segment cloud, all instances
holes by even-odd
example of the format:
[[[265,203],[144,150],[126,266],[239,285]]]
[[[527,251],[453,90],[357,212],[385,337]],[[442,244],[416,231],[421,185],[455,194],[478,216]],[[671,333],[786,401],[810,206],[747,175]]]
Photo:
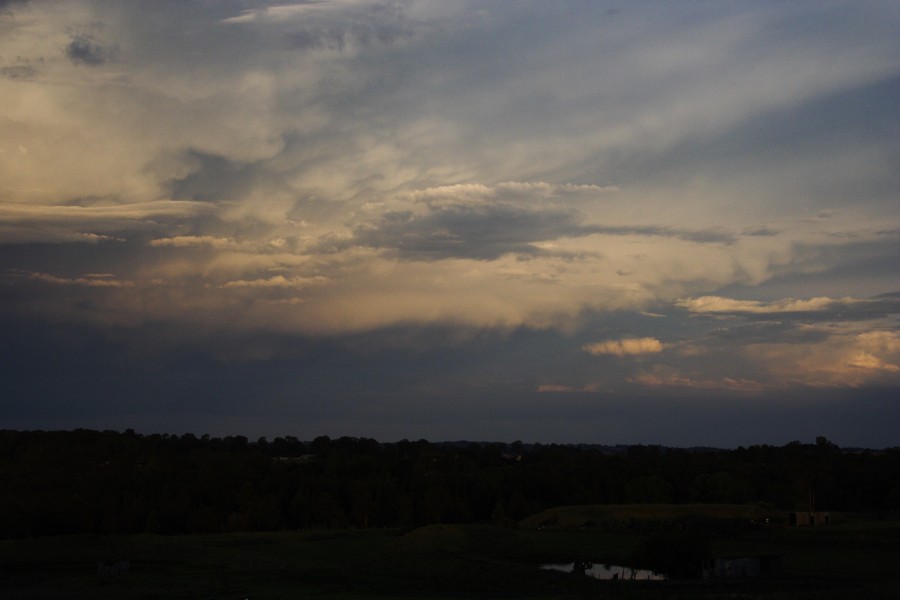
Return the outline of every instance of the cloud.
[[[229,281],[222,286],[228,288],[300,288],[327,282],[327,278],[323,277],[295,277],[287,278],[281,275],[277,275],[267,279],[245,280],[241,280]]]
[[[806,344],[824,342],[828,337],[828,332],[820,327],[799,324],[791,320],[779,320],[775,321],[764,321],[747,324],[740,324],[725,328],[719,328],[708,334],[713,344],[737,344],[746,345],[754,343],[767,343],[775,341],[782,343],[797,343]]]
[[[735,235],[722,228],[710,228],[693,230],[689,229],[651,225],[643,226],[626,225],[622,226],[608,226],[595,225],[585,227],[585,231],[595,234],[608,235],[630,235],[656,237],[670,237],[701,244],[732,244],[737,240]]]
[[[640,386],[757,391],[760,395],[774,390],[796,388],[852,388],[866,386],[889,386],[900,383],[900,346],[896,323],[897,293],[890,293],[871,298],[831,300],[827,298],[790,299],[768,302],[744,301],[727,298],[700,298],[698,302],[677,301],[672,305],[695,310],[692,314],[716,314],[716,320],[695,320],[696,331],[689,334],[684,330],[680,341],[650,370],[634,374],[629,380]],[[710,373],[719,373],[720,377],[711,377]]]
[[[589,383],[581,386],[573,386],[561,384],[539,384],[536,390],[538,393],[595,393],[602,390],[602,386],[595,383]]]
[[[232,24],[243,24],[257,22],[278,22],[295,19],[301,17],[309,17],[310,13],[326,11],[343,3],[332,0],[310,0],[306,1],[298,1],[286,4],[271,5],[258,8],[242,10],[239,15],[223,19],[221,23]]]
[[[683,388],[697,390],[711,390],[755,394],[772,389],[772,385],[749,379],[725,377],[718,379],[696,379],[682,374],[673,369],[657,368],[650,372],[636,375],[631,381],[641,386],[653,388]]]
[[[580,234],[576,211],[555,209],[527,209],[508,204],[495,204],[474,206],[462,204],[437,207],[419,216],[409,211],[388,213],[376,221],[356,229],[352,243],[364,246],[393,249],[405,258],[430,259],[457,257],[490,260],[509,253],[533,254],[540,252],[533,242]]]
[[[228,238],[223,238],[212,236],[174,236],[174,237],[154,239],[149,242],[149,245],[153,247],[172,247],[181,248],[186,247],[207,246],[218,249],[222,249],[236,246],[235,240]]]
[[[16,244],[40,242],[89,241],[118,238],[107,234],[163,228],[162,221],[186,219],[208,212],[209,206],[202,203],[185,201],[158,200],[146,202],[122,203],[109,204],[94,200],[85,205],[53,205],[29,203],[12,203],[0,202],[0,244]]]
[[[208,210],[208,206],[197,202],[166,200],[157,200],[149,202],[113,204],[105,204],[100,202],[84,205],[41,205],[18,203],[0,203],[0,222],[28,221],[56,221],[85,222],[111,220],[138,220],[169,216],[189,216]]]
[[[537,391],[539,393],[568,393],[580,391],[579,389],[573,387],[568,385],[558,384],[542,384],[538,386]]]
[[[357,382],[372,373],[398,373],[395,389],[372,386],[371,395],[408,394],[425,417],[434,415],[405,378],[413,354],[421,389],[450,389],[448,382],[473,382],[464,402],[487,407],[504,395],[601,390],[673,397],[679,390],[742,391],[762,398],[786,390],[896,384],[898,359],[892,345],[900,297],[884,295],[897,281],[896,163],[897,9],[876,2],[838,13],[816,3],[646,4],[623,5],[613,20],[599,3],[369,2],[195,2],[117,3],[81,1],[1,4],[0,81],[0,314],[84,327],[91,339],[114,334],[160,355],[189,347],[192,357],[253,356],[260,362],[257,396],[335,398],[335,391],[300,395],[272,384],[265,369],[297,358],[296,346],[316,346],[313,370],[334,360],[335,381]],[[361,360],[348,369],[333,349],[366,337],[367,356],[380,358],[386,347],[417,350],[375,368]],[[596,401],[575,393],[554,398],[554,407]],[[522,344],[531,335],[549,343]]]
[[[708,296],[678,300],[675,305],[694,314],[704,314],[720,316],[732,316],[760,320],[792,318],[803,322],[822,321],[833,321],[870,320],[889,316],[900,310],[900,298],[895,292],[864,299],[847,297],[841,298],[817,297],[806,299],[786,298],[768,302],[752,300],[738,300],[726,297]]]
[[[855,331],[845,327],[843,331],[833,332],[825,341],[814,344],[756,344],[746,349],[746,357],[766,364],[775,378],[797,384],[814,387],[858,387],[866,385],[900,385],[900,333],[893,330],[883,330]]]
[[[602,200],[619,190],[613,186],[554,184],[543,182],[507,182],[492,186],[476,183],[458,184],[415,190],[400,197],[412,203],[406,210],[385,211],[380,217],[363,222],[354,229],[352,237],[339,241],[327,240],[326,245],[343,248],[354,245],[393,250],[407,260],[437,260],[455,257],[492,260],[511,253],[529,255],[553,253],[546,243],[565,238],[582,238],[590,236],[652,237],[669,238],[701,244],[732,244],[737,237],[721,228],[693,229],[651,225],[606,225],[591,223],[578,206],[593,201]]]
[[[29,0],[0,0],[0,17],[2,17],[7,9],[13,7],[17,5],[22,5],[26,4]]]
[[[621,357],[648,354],[656,354],[662,352],[664,346],[660,341],[654,338],[627,338],[619,340],[608,340],[587,344],[582,346],[582,350],[593,355],[612,355]]]
[[[66,48],[66,56],[75,64],[81,64],[91,66],[98,66],[107,62],[112,59],[115,49],[103,46],[95,42],[93,36],[86,34],[74,34]]]
[[[38,74],[38,70],[34,66],[27,64],[20,64],[18,65],[0,67],[0,76],[11,80],[24,81],[31,81],[35,79]]]
[[[463,183],[418,189],[406,194],[411,200],[425,203],[432,207],[465,204],[482,204],[496,199],[508,201],[559,200],[565,198],[596,199],[605,194],[611,194],[620,190],[615,186],[603,186],[592,184],[577,184],[569,183],[557,184],[541,181],[509,181],[491,185],[476,183]]]
[[[220,22],[232,26],[274,28],[284,32],[284,38],[291,49],[302,51],[323,50],[342,52],[349,47],[365,49],[375,45],[388,45],[415,35],[416,28],[407,19],[404,5],[396,3],[354,2],[304,2],[270,6],[242,11],[239,15],[226,18]]]
[[[819,297],[806,300],[785,299],[769,303],[759,301],[739,300],[716,296],[702,296],[704,297],[684,299],[675,304],[693,313],[766,314],[821,311],[832,307],[835,303],[840,302],[846,303],[847,300],[840,301],[825,297]]]
[[[116,279],[114,275],[110,274],[86,274],[80,277],[70,278],[59,277],[45,273],[28,273],[27,277],[32,280],[53,285],[70,286],[77,286],[103,288],[115,288],[130,287],[134,286],[134,282],[126,280]]]

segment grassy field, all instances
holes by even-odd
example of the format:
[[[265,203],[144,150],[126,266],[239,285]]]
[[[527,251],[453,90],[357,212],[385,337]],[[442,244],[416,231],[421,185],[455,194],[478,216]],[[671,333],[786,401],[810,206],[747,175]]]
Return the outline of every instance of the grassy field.
[[[542,511],[523,520],[520,525],[524,528],[574,529],[575,528],[588,529],[620,524],[624,530],[633,521],[642,522],[667,521],[697,517],[712,519],[742,519],[748,521],[763,522],[768,518],[773,522],[786,522],[786,513],[754,505],[716,504],[625,504],[617,505],[562,506]]]
[[[227,599],[325,598],[334,599],[373,599],[400,598],[424,600],[523,598],[537,600],[587,598],[712,598],[780,600],[786,598],[900,598],[900,578],[894,571],[900,560],[900,521],[835,519],[833,527],[813,529],[760,528],[739,536],[713,540],[713,552],[720,556],[775,554],[783,556],[783,574],[773,578],[732,581],[601,582],[579,575],[538,570],[539,563],[580,560],[624,564],[646,536],[639,533],[612,533],[583,527],[583,522],[596,521],[606,510],[622,518],[660,519],[665,514],[680,518],[685,507],[614,507],[568,507],[558,510],[556,527],[537,528],[530,519],[514,530],[481,525],[433,525],[411,530],[362,530],[182,536],[69,536],[0,541],[0,597],[5,599],[170,598]],[[98,574],[97,561],[130,560],[129,572],[107,577]],[[710,514],[735,516],[723,507],[713,507]]]

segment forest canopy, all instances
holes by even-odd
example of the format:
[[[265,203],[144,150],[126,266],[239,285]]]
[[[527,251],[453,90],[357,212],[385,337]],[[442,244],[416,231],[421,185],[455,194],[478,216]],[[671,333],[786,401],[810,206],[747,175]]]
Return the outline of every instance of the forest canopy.
[[[819,510],[884,512],[900,509],[900,449],[841,449],[821,436],[812,444],[793,442],[781,447],[762,445],[733,449],[507,443],[402,441],[384,444],[372,439],[318,437],[308,442],[290,436],[252,441],[242,436],[217,437],[82,430],[69,431],[0,431],[0,538],[85,533],[191,533],[420,526],[425,524],[479,522],[510,526],[542,510],[563,505],[663,503],[675,504],[708,503],[753,504],[779,510],[807,509],[813,497]]]

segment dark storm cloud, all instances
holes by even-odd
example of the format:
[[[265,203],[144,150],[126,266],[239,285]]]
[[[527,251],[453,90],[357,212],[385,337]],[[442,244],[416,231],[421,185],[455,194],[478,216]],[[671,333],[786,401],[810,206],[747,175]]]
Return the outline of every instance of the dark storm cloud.
[[[190,173],[169,182],[172,198],[178,200],[215,201],[229,200],[240,197],[251,190],[260,177],[255,165],[238,162],[219,155],[192,150],[187,150],[178,157],[178,161],[190,167]]]
[[[120,239],[120,235],[127,231],[152,231],[167,227],[172,223],[208,212],[208,205],[196,202],[164,200],[115,204],[104,198],[78,198],[66,205],[42,206],[7,203],[0,203],[0,244],[27,244],[35,242],[94,242]]]
[[[434,209],[423,215],[416,215],[410,212],[389,212],[371,226],[357,228],[354,242],[359,245],[381,248],[394,248],[402,257],[438,259],[456,257],[492,260],[509,253],[535,254],[540,251],[532,243],[572,235],[584,235],[577,212],[557,209],[537,210],[519,208],[508,204],[494,204],[475,206],[453,206]]]
[[[849,320],[874,319],[900,315],[900,292],[894,292],[877,296],[873,298],[849,303],[835,303],[834,310],[834,317],[842,319]]]
[[[575,209],[551,208],[538,209],[518,207],[508,203],[492,203],[472,205],[431,206],[426,214],[416,214],[410,211],[389,212],[379,219],[357,228],[352,241],[345,244],[396,250],[403,258],[436,260],[453,257],[492,260],[509,253],[538,255],[549,253],[535,244],[565,237],[582,237],[592,235],[667,237],[699,243],[731,244],[736,238],[728,232],[715,229],[697,230],[652,226],[610,226],[583,224],[584,216]]]
[[[114,53],[114,48],[101,45],[95,42],[93,37],[88,34],[74,34],[66,48],[66,54],[71,61],[76,64],[82,64],[92,66],[99,66],[111,60]]]

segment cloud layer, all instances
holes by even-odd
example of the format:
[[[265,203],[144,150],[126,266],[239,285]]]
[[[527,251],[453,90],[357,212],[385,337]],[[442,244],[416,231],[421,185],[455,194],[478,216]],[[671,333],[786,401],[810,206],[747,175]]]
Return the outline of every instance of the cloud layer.
[[[412,361],[435,382],[467,381],[479,407],[519,393],[603,398],[605,394],[720,393],[766,399],[794,389],[896,389],[900,380],[896,320],[900,230],[896,99],[900,83],[900,11],[889,3],[722,3],[714,6],[659,2],[623,6],[601,2],[449,3],[429,0],[289,2],[238,0],[153,3],[32,0],[0,3],[0,300],[5,318],[45,326],[86,327],[99,339],[130,338],[138,363],[179,351],[216,361],[297,361],[292,347],[323,344],[347,358],[347,377],[368,370],[360,348],[474,348],[485,335],[494,340],[482,366],[434,368]],[[439,387],[413,378],[390,392],[406,397],[420,390],[428,406],[443,402]],[[525,355],[506,345],[521,331],[548,336],[554,357],[536,345]],[[289,396],[290,383],[263,386],[275,397]]]

